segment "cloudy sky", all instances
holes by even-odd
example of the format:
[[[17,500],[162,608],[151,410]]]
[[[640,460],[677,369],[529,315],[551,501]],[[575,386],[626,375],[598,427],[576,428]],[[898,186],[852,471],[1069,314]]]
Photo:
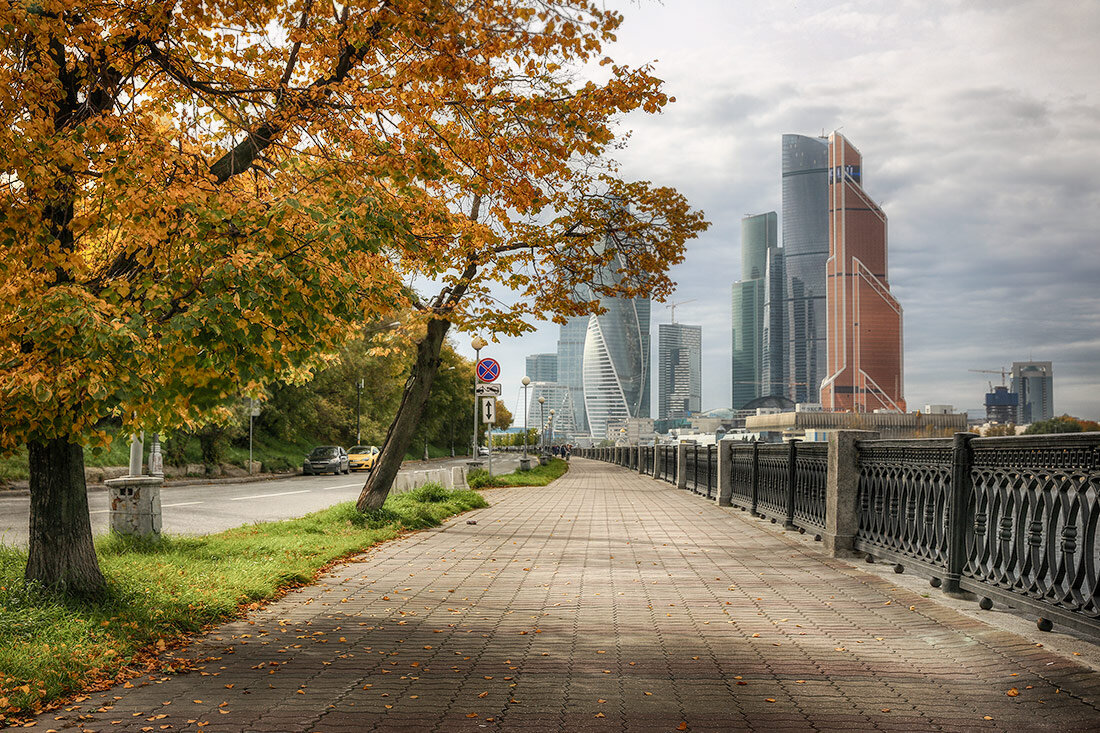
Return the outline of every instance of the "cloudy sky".
[[[744,215],[780,209],[780,139],[783,132],[816,135],[838,129],[863,153],[863,186],[889,216],[889,281],[905,312],[905,395],[911,410],[932,402],[979,409],[991,375],[972,373],[968,369],[995,369],[1028,359],[1054,362],[1056,412],[1100,419],[1100,67],[1100,3],[1059,0],[964,2],[941,0],[746,2],[739,0],[607,0],[627,17],[617,44],[608,50],[616,62],[652,62],[677,102],[659,116],[631,116],[623,124],[633,131],[630,148],[620,155],[626,176],[676,187],[713,222],[709,232],[689,244],[686,260],[672,272],[679,285],[677,321],[703,326],[703,409],[730,406],[730,284],[740,278],[740,220]],[[482,353],[502,361],[504,399],[515,408],[526,354],[555,350],[558,327],[548,323],[538,333],[492,345]],[[670,320],[667,307],[654,303],[654,324]],[[462,350],[472,356],[466,337],[458,337]]]

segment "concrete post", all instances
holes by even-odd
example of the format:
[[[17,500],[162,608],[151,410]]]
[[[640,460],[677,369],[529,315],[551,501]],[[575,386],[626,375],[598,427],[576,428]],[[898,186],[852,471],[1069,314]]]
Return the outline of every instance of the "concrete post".
[[[637,448],[638,454],[637,470],[639,474],[646,474],[646,448],[640,443]]]
[[[741,441],[733,439],[723,439],[718,442],[717,469],[718,493],[718,506],[732,506],[732,464],[733,446]]]
[[[691,440],[683,440],[677,446],[677,463],[676,484],[679,489],[687,489],[687,457],[689,448],[695,446],[695,441]]]
[[[859,462],[856,441],[876,439],[879,434],[873,431],[842,430],[829,433],[827,473],[825,530],[823,534],[823,545],[832,557],[851,557],[855,555],[854,540],[858,528],[859,514],[858,498]]]
[[[973,489],[971,474],[973,452],[970,442],[978,436],[967,431],[954,434],[952,483],[948,516],[948,526],[947,571],[943,580],[943,592],[950,597],[960,598],[970,600],[974,595],[962,589],[959,582],[966,563],[966,535],[973,522],[970,512],[970,500]]]

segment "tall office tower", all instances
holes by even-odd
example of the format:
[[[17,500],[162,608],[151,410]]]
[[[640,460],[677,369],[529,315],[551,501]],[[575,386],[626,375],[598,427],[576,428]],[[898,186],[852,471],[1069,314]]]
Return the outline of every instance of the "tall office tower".
[[[674,323],[658,325],[658,415],[659,419],[685,417],[701,411],[702,378],[701,373],[701,326]]]
[[[574,402],[569,388],[559,383],[553,382],[532,382],[528,416],[528,426],[533,427],[542,426],[550,414],[550,410],[554,409],[554,432],[556,436],[569,437],[585,432],[575,424],[573,410]],[[545,398],[543,403],[538,402],[539,397]]]
[[[765,336],[765,297],[769,256],[777,252],[777,216],[775,211],[743,218],[741,224],[741,259],[742,279],[732,285],[731,313],[732,317],[732,406],[738,410],[745,404],[765,394],[764,389],[763,363]],[[769,338],[775,332],[768,330]]]
[[[763,332],[761,362],[761,396],[785,396],[789,394],[789,387],[787,383],[785,357],[786,322],[785,283],[783,250],[779,248],[769,248],[767,256],[764,290]]]
[[[588,425],[584,402],[583,375],[583,363],[584,345],[588,330],[589,316],[568,317],[567,322],[561,325],[557,353],[558,360],[557,373],[557,382],[567,388],[573,404],[572,411],[575,428],[578,433],[588,433]]]
[[[592,437],[597,440],[605,438],[608,421],[634,417],[650,417],[650,298],[633,298],[604,297],[599,302],[605,313],[590,316],[584,344],[583,369],[583,395],[588,426]],[[623,266],[616,253],[602,275],[606,278],[617,278]]]
[[[829,233],[830,255],[827,263],[828,373],[821,386],[821,403],[827,409],[869,412],[879,409],[904,411],[902,309],[890,292],[887,274],[887,216],[862,188],[861,153],[841,135],[834,132],[829,139]]]
[[[1017,424],[1023,425],[1054,418],[1053,395],[1053,375],[1052,362],[1048,361],[1038,362],[1031,361],[1027,362],[1013,362],[1011,374],[1011,391],[1018,394],[1018,405]]]
[[[533,382],[557,382],[558,378],[558,353],[543,353],[530,355],[526,357],[526,376],[530,378]]]
[[[785,133],[782,138],[782,242],[783,290],[781,299],[772,294],[767,300],[772,303],[783,300],[784,333],[778,334],[784,350],[781,370],[773,367],[767,377],[772,395],[781,395],[800,403],[817,401],[821,382],[826,373],[826,288],[825,267],[829,252],[828,213],[828,145],[825,139]]]

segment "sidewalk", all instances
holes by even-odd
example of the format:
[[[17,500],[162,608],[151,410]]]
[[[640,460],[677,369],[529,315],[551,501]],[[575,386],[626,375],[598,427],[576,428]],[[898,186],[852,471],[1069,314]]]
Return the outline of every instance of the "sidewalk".
[[[1100,728],[1100,674],[1021,637],[988,625],[849,563],[825,558],[813,544],[775,532],[669,485],[608,464],[575,459],[568,474],[547,488],[494,489],[491,506],[386,545],[242,621],[223,627],[179,654],[207,661],[190,674],[133,681],[41,718],[34,730],[137,731],[507,731],[956,730],[1087,730]]]

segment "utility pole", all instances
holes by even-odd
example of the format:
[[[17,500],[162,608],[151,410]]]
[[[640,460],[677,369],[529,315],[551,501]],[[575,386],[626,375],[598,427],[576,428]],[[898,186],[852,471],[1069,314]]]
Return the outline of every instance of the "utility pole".
[[[361,444],[361,393],[364,386],[364,379],[359,379],[357,383],[357,405],[356,428],[356,443],[357,445]]]

